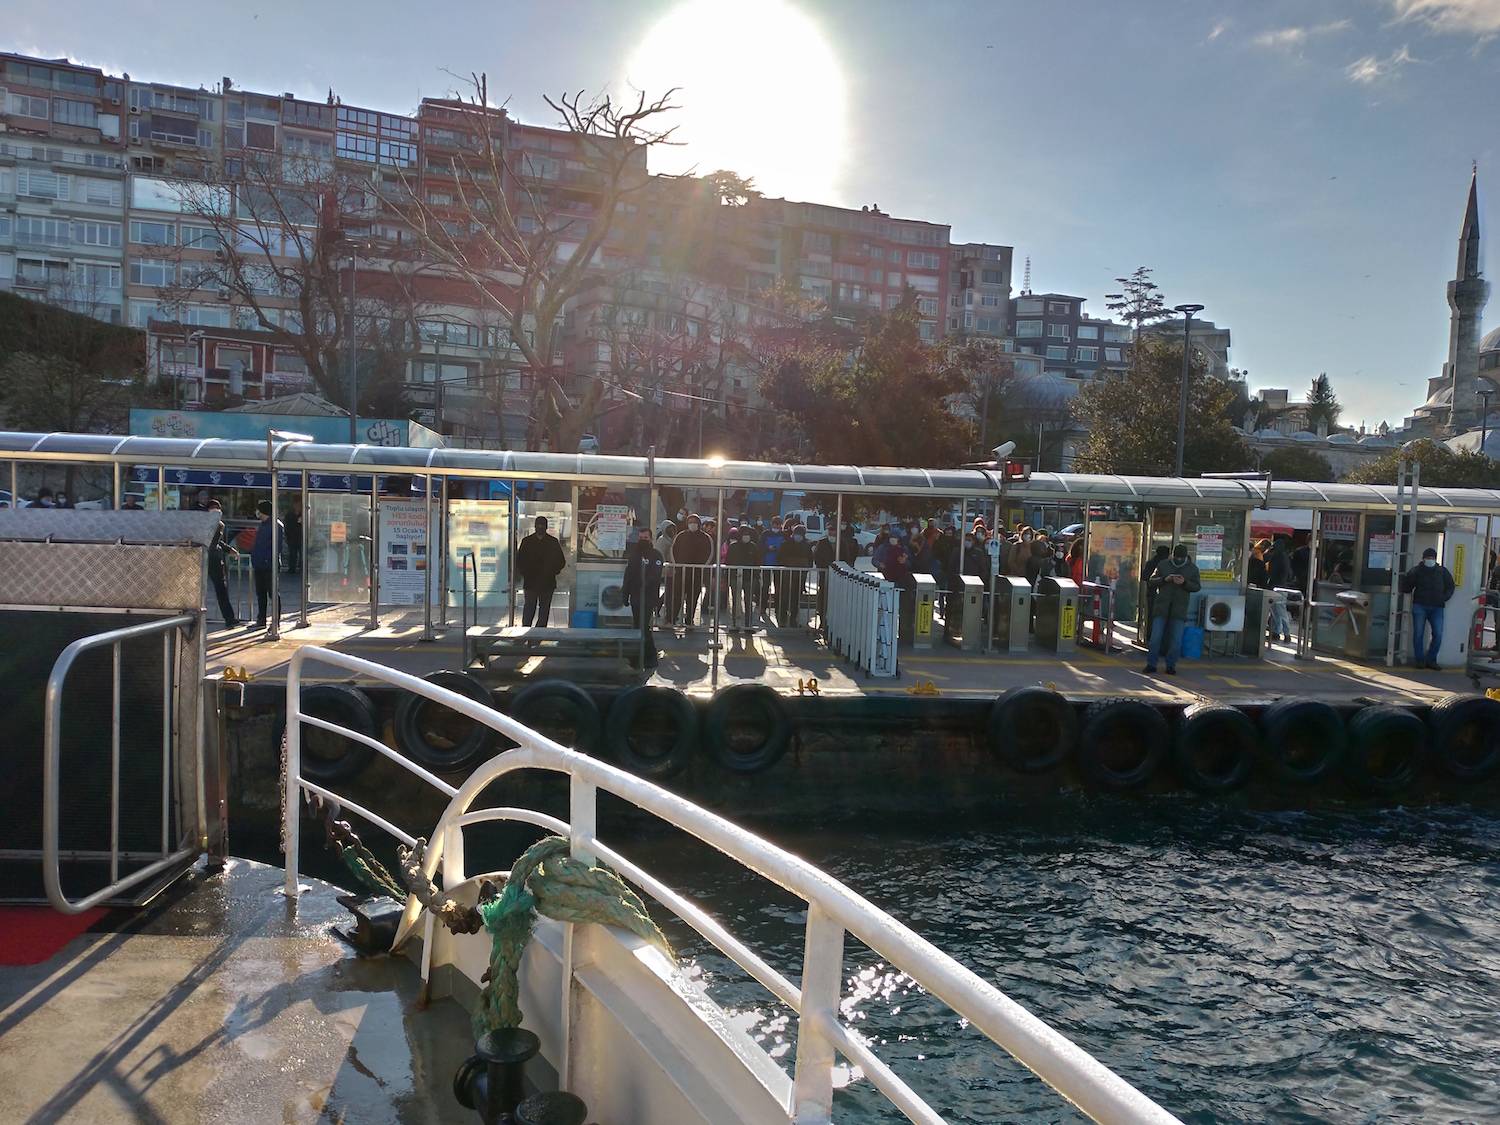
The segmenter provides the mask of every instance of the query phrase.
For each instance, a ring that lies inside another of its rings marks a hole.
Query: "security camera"
[[[1016,445],[1014,441],[1008,441],[996,447],[992,451],[996,461],[1001,461],[1014,452]]]

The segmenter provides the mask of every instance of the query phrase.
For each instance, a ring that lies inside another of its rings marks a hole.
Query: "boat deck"
[[[1434,671],[1366,664],[1321,652],[1297,659],[1292,644],[1271,646],[1267,658],[1221,657],[1181,661],[1175,677],[1143,675],[1144,654],[1129,627],[1116,627],[1117,653],[1081,646],[1076,653],[1056,654],[1033,645],[1029,653],[968,653],[938,640],[931,649],[900,648],[899,677],[871,678],[827,649],[811,630],[772,630],[753,634],[721,632],[719,686],[736,681],[764,682],[789,695],[816,678],[819,694],[844,697],[910,694],[920,685],[930,685],[940,696],[989,699],[1014,686],[1048,684],[1074,700],[1127,696],[1167,705],[1190,704],[1207,696],[1231,704],[1252,706],[1292,694],[1346,703],[1361,699],[1408,705],[1431,704],[1447,694],[1473,691],[1461,667]],[[290,656],[304,643],[330,647],[415,674],[460,667],[461,630],[454,616],[447,627],[435,627],[435,641],[422,642],[423,610],[386,608],[376,629],[368,628],[367,606],[323,606],[310,614],[307,628],[295,628],[296,614],[287,614],[277,642],[255,629],[222,630],[211,635],[209,674],[228,668],[247,671],[256,681],[282,682]],[[711,629],[700,626],[696,631],[657,629],[654,636],[661,658],[653,680],[699,696],[713,691]],[[603,657],[533,655],[490,664],[498,684],[557,676],[592,685],[626,684],[639,679],[621,660]]]
[[[0,968],[0,1121],[33,1124],[72,1122],[166,1125],[230,1122],[468,1123],[476,1118],[452,1097],[454,1069],[473,1051],[468,1014],[450,1000],[419,1009],[420,975],[405,958],[360,958],[332,932],[332,923],[350,917],[335,901],[336,889],[314,881],[294,907],[276,891],[285,877],[279,869],[236,859],[220,872],[199,867],[146,912],[113,911],[42,964]]]

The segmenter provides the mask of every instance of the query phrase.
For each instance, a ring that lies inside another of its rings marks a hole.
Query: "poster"
[[[494,607],[507,604],[509,587],[509,502],[505,500],[474,500],[459,499],[450,501],[448,530],[449,574],[449,602],[458,606],[463,591],[465,558],[472,553],[467,579],[471,592],[477,579],[477,605]]]
[[[1355,539],[1358,521],[1358,515],[1354,513],[1322,513],[1321,518],[1321,535],[1326,538],[1351,541]]]
[[[602,504],[597,507],[597,547],[601,552],[626,551],[629,515],[630,509],[625,505]]]
[[[378,546],[380,560],[379,597],[383,605],[421,605],[424,601],[424,583],[429,577],[427,542],[427,503],[417,500],[383,500],[379,506],[380,525]],[[435,524],[439,517],[439,508],[434,504],[432,516]]]
[[[1390,570],[1393,565],[1395,550],[1395,534],[1373,534],[1369,540],[1369,552],[1367,570],[1372,571]]]
[[[1196,546],[1194,560],[1201,573],[1205,571],[1220,571],[1223,563],[1224,529],[1223,525],[1200,525],[1195,532]]]
[[[1139,593],[1140,557],[1143,539],[1143,525],[1139,523],[1094,520],[1090,522],[1085,575],[1088,581],[1105,583],[1115,589],[1114,619],[1130,621],[1136,618]]]

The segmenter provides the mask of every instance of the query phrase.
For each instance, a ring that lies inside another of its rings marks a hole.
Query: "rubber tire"
[[[1074,752],[1078,743],[1079,720],[1073,706],[1059,693],[1040,687],[1028,686],[1010,689],[993,702],[986,717],[986,731],[991,747],[1006,765],[1023,774],[1042,774],[1059,768]],[[1031,753],[1039,747],[1043,752]]]
[[[1207,795],[1221,795],[1237,790],[1249,780],[1261,755],[1260,737],[1254,723],[1242,711],[1226,705],[1206,702],[1193,705],[1185,711],[1179,723],[1174,741],[1173,760],[1174,771],[1182,782],[1198,792]],[[1214,768],[1206,768],[1202,760],[1205,751],[1215,757]]]
[[[1323,701],[1293,697],[1279,700],[1266,708],[1261,717],[1262,751],[1270,768],[1284,782],[1305,787],[1321,782],[1338,768],[1347,744],[1347,732],[1343,721],[1333,706]]]
[[[435,707],[461,724],[468,721],[429,699],[407,691],[402,695],[395,712],[393,726],[397,747],[410,759],[435,773],[455,773],[465,770],[489,756],[494,744],[494,729],[475,722],[465,736],[446,747],[429,742],[421,726],[422,712]],[[428,683],[453,691],[490,709],[494,709],[494,699],[490,689],[468,674],[446,669],[432,672],[423,677]]]
[[[1136,699],[1113,699],[1094,703],[1085,709],[1078,738],[1077,763],[1086,777],[1101,788],[1113,791],[1125,791],[1142,787],[1155,774],[1169,751],[1171,735],[1166,720],[1155,707]],[[1136,752],[1140,759],[1122,770],[1112,761],[1122,749]]]
[[[370,746],[334,735],[319,728],[303,724],[300,774],[308,780],[324,785],[350,780],[364,770],[376,756],[377,751]],[[363,691],[345,684],[324,683],[305,686],[301,691],[300,705],[303,711],[315,717],[336,723],[373,739],[378,737],[378,715],[373,703]],[[335,740],[347,747],[338,757],[309,753],[311,739],[314,748],[320,740]],[[282,746],[286,728],[286,714],[283,710],[279,717],[279,729],[274,744]]]
[[[1481,696],[1451,696],[1433,707],[1429,720],[1432,749],[1437,765],[1447,777],[1459,782],[1478,782],[1492,778],[1500,767],[1500,701]],[[1476,756],[1468,752],[1475,746],[1482,752]]]
[[[604,741],[609,756],[618,764],[635,774],[657,780],[668,779],[682,772],[691,761],[698,739],[698,718],[696,710],[686,695],[674,689],[657,685],[641,685],[626,691],[610,707],[604,723]],[[663,753],[643,753],[632,740],[632,729],[639,719],[653,715],[672,724],[672,736]]]
[[[728,685],[713,696],[702,718],[703,742],[719,763],[732,773],[755,774],[770,768],[785,754],[792,737],[792,722],[780,695],[768,686],[754,683]],[[737,745],[736,728],[747,714],[751,719],[764,719],[764,737],[747,751]]]
[[[1363,708],[1348,723],[1348,745],[1345,752],[1344,769],[1350,780],[1362,789],[1383,794],[1397,794],[1419,780],[1425,766],[1429,736],[1427,726],[1410,711],[1397,707],[1378,705]],[[1398,763],[1396,769],[1382,771],[1376,767],[1394,753]]]
[[[603,726],[601,713],[592,696],[573,682],[560,679],[545,679],[526,686],[519,690],[510,702],[509,717],[564,746],[592,756],[598,753]]]

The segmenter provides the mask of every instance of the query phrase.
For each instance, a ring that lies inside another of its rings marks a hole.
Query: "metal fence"
[[[863,669],[868,676],[890,677],[898,674],[897,642],[898,638],[900,589],[877,573],[858,571],[843,562],[834,564],[828,575],[828,604],[826,638],[830,648]]]
[[[737,566],[706,564],[665,563],[662,585],[656,592],[652,618],[658,625],[691,629],[715,624],[729,628],[795,629],[805,627],[822,628],[824,623],[827,571],[815,567]]]

